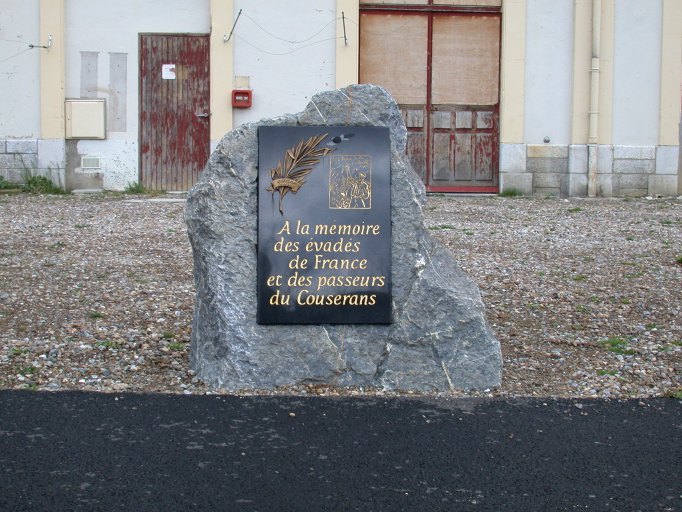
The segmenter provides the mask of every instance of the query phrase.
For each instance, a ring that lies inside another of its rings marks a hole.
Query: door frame
[[[499,193],[499,162],[500,128],[499,118],[500,112],[501,80],[501,73],[498,73],[497,102],[494,109],[497,120],[497,144],[496,148],[498,181],[496,186],[434,186],[430,184],[430,176],[432,168],[432,123],[431,118],[432,106],[432,68],[433,46],[433,24],[434,16],[447,15],[470,15],[474,14],[495,15],[500,18],[498,43],[500,47],[498,66],[501,70],[502,50],[502,10],[500,6],[463,6],[435,5],[429,0],[429,5],[397,5],[375,4],[361,4],[359,10],[361,20],[363,14],[385,14],[390,13],[424,15],[428,17],[427,42],[427,67],[425,117],[425,159],[426,163],[425,176],[425,185],[427,192],[494,193]],[[360,32],[362,29],[362,21],[360,21]],[[358,77],[360,63],[358,59]]]
[[[211,119],[210,111],[211,105],[211,63],[210,59],[211,53],[211,33],[177,32],[138,32],[138,59],[137,63],[138,81],[138,135],[137,139],[138,143],[138,183],[143,184],[143,157],[142,153],[143,147],[142,143],[143,129],[142,119],[143,109],[143,86],[142,82],[143,78],[141,70],[142,60],[142,38],[146,36],[166,36],[199,37],[206,38],[208,47],[207,78],[208,93],[209,95],[207,106],[209,111],[208,124],[208,134],[206,142],[208,150],[208,155],[210,158],[211,148],[211,141],[210,137]]]

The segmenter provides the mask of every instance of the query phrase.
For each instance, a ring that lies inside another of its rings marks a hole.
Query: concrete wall
[[[76,149],[67,151],[70,169],[85,155],[102,156],[103,187],[107,189],[123,189],[125,185],[138,179],[138,68],[138,33],[209,33],[211,29],[211,3],[207,0],[199,2],[187,2],[183,0],[151,0],[143,2],[123,0],[101,7],[101,13],[89,0],[67,0],[64,26],[68,35],[66,51],[66,98],[107,98],[107,140],[79,140]],[[231,37],[233,76],[230,86],[212,89],[213,101],[229,103],[232,88],[253,88],[254,99],[252,108],[232,110],[232,126],[283,113],[301,111],[313,93],[335,87],[336,5],[335,0],[324,0],[312,4],[305,0],[283,3],[276,0],[236,0],[233,4],[233,20],[241,8],[242,14]],[[218,27],[220,35],[229,34],[232,26]],[[222,134],[217,134],[211,142],[214,147]]]
[[[599,168],[603,180],[610,181],[610,190],[602,190],[616,196],[671,195],[676,187],[673,176],[662,170],[671,166],[662,161],[669,157],[667,149],[658,150],[660,120],[663,6],[662,2],[640,2],[636,0],[621,0],[615,3],[614,25],[613,94],[613,119],[612,148],[604,147],[599,150],[609,155],[601,160],[606,164]]]
[[[573,8],[574,0],[529,0],[527,6],[526,43],[525,140],[529,144],[543,144],[545,137],[549,137],[551,144],[569,145],[571,124],[570,113],[572,82]]]
[[[211,33],[211,143],[213,148],[228,129],[239,124],[302,109],[314,93],[357,81],[358,0],[294,0],[285,3],[278,0],[121,0],[104,4],[85,0],[3,0],[0,21],[0,176],[16,178],[23,166],[46,172],[53,167],[74,175],[82,155],[100,156],[103,164],[100,174],[81,173],[78,182],[89,180],[108,189],[121,189],[138,178],[138,37],[139,33]],[[599,45],[598,128],[589,152],[587,131],[590,102],[592,19],[592,0],[502,0],[502,26],[500,117],[500,186],[543,195],[587,195],[589,161],[597,163],[598,194],[605,196],[675,194],[682,183],[679,161],[680,78],[682,74],[682,3],[678,0],[601,0],[601,36]],[[64,141],[64,98],[105,98],[107,102],[107,140]],[[238,86],[253,89],[253,108],[240,110],[229,107],[230,91]],[[56,36],[52,49],[29,49],[28,44],[46,44],[48,33]],[[345,13],[350,44],[344,45],[340,11]],[[225,41],[240,10],[242,14],[229,41]]]
[[[655,146],[658,141],[659,99],[661,67],[661,30],[662,16],[660,1],[619,0],[615,3],[614,42],[615,50],[614,57],[613,114],[613,144],[619,146]]]
[[[526,38],[525,115],[526,171],[532,175],[533,193],[541,195],[568,195],[568,146],[571,136],[571,116],[573,44],[573,0],[557,0],[550,2],[539,0],[529,0],[527,4]]]
[[[38,165],[38,140],[40,133],[40,52],[46,50],[38,48],[30,49],[29,44],[40,45],[48,43],[40,41],[39,18],[39,0],[3,0],[0,15],[0,96],[1,100],[0,115],[0,177],[10,181],[19,181],[24,169],[36,169]]]
[[[127,184],[138,180],[138,135],[139,95],[138,33],[210,33],[210,12],[208,0],[188,2],[184,0],[119,0],[115,2],[95,3],[88,0],[67,0],[65,6],[65,30],[68,35],[65,53],[66,71],[65,90],[67,98],[105,98],[107,102],[107,140],[78,140],[75,162],[82,155],[102,156],[103,187],[107,189],[123,189]],[[72,160],[66,164],[73,167]]]
[[[247,82],[253,90],[253,106],[249,109],[234,109],[232,122],[236,125],[289,112],[297,112],[303,109],[312,95],[317,92],[335,88],[336,16],[336,0],[289,0],[285,2],[278,0],[235,0],[235,20],[240,8],[242,13],[234,32],[234,71],[238,84]]]
[[[503,3],[503,20],[524,15],[523,56],[511,57],[504,45],[520,49],[503,31],[500,172],[501,190],[516,188],[527,194],[563,196],[587,196],[589,189],[590,154],[597,173],[595,191],[602,196],[675,195],[679,185],[679,127],[669,120],[679,118],[680,100],[671,91],[682,75],[680,40],[682,36],[682,7],[679,2],[664,0],[601,0],[597,59],[592,62],[593,3],[589,0],[508,0]],[[591,82],[598,90],[596,145],[588,152],[588,126]],[[509,98],[506,89],[517,88],[523,83],[523,135],[519,141],[519,99]],[[593,65],[598,69],[596,74],[590,73]],[[522,65],[523,77],[518,77]]]
[[[39,0],[3,0],[0,17],[0,98],[2,98],[2,115],[0,115],[0,139],[13,138],[37,138],[40,133],[40,86],[39,82],[40,56],[41,48],[29,49],[29,44],[47,44],[40,42],[39,25]]]
[[[218,111],[213,123],[227,128],[212,130],[211,143],[213,148],[229,127],[288,112],[300,111],[314,93],[336,87],[336,60],[339,25],[336,0],[282,2],[275,0],[230,0],[224,4],[213,0],[156,0],[95,3],[88,0],[65,0],[51,3],[39,0],[3,0],[3,12],[0,18],[0,38],[11,41],[0,41],[0,73],[8,79],[0,81],[0,97],[14,99],[4,103],[0,123],[0,176],[17,179],[21,165],[38,166],[40,147],[46,147],[62,173],[68,186],[120,189],[139,178],[138,119],[139,115],[138,38],[140,33],[212,33],[212,109]],[[107,127],[105,140],[63,140],[63,98],[105,98]],[[44,19],[53,19],[63,32],[53,56],[52,65],[63,61],[63,67],[47,68],[56,79],[41,85],[40,49],[28,50],[28,43],[39,44]],[[232,88],[253,88],[255,101],[250,109],[228,109]],[[349,18],[348,34],[357,36],[357,0],[344,0],[341,4]],[[356,81],[357,55],[343,46],[341,63],[354,68],[353,72],[344,71],[344,81]],[[101,157],[102,168],[96,172],[79,169],[80,159],[85,155]],[[41,134],[41,100],[46,97],[52,101],[48,106],[50,129]],[[229,43],[224,42],[240,9],[242,13]],[[231,69],[227,76],[222,69]],[[63,83],[57,76],[63,73]]]

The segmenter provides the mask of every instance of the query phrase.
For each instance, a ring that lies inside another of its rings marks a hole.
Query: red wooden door
[[[497,192],[499,168],[499,80],[500,15],[491,8],[476,13],[469,9],[433,5],[415,6],[398,7],[362,7],[360,38],[360,82],[380,84],[390,91],[400,106],[408,131],[407,153],[414,169],[423,179],[428,191],[461,192]]]
[[[161,35],[140,35],[140,181],[149,190],[185,191],[194,185],[209,156],[210,146],[209,75],[209,35]]]

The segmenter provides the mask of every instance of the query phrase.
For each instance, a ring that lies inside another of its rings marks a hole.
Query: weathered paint
[[[153,190],[186,191],[194,185],[209,156],[210,129],[209,96],[209,36],[169,35],[140,35],[140,153],[141,181],[145,187]]]
[[[121,190],[129,183],[139,181],[139,138],[138,40],[140,33],[208,33],[210,29],[210,17],[209,0],[200,0],[189,2],[182,0],[147,0],[140,2],[133,0],[120,0],[99,5],[87,0],[69,0],[65,2],[66,50],[66,97],[77,98],[81,96],[81,52],[93,52],[97,54],[97,97],[107,99],[107,139],[98,141],[78,141],[78,153],[101,157],[105,188]]]
[[[461,191],[496,192],[498,183],[499,142],[499,116],[497,110],[461,110],[457,109],[433,112],[432,119],[433,162],[431,178],[429,182],[430,189],[441,191]]]
[[[407,152],[413,167],[431,191],[496,192],[498,188],[500,16],[489,8],[476,13],[472,7],[458,8],[405,6],[404,8],[373,6],[363,9],[361,31],[360,81],[384,86],[393,94],[401,107],[408,131]]]
[[[80,88],[80,98],[89,99],[93,99],[97,98],[99,59],[99,52],[87,51],[81,51],[81,65]]]
[[[123,188],[126,184],[137,181],[138,172],[139,146],[137,142],[125,139],[109,139],[106,146],[106,151],[102,153],[103,148],[100,140],[77,140],[77,159],[76,164],[80,166],[80,156],[85,155],[91,155],[100,156],[102,168],[103,187],[107,190],[118,190]]]
[[[107,103],[107,130],[110,132],[126,132],[127,128],[127,97],[128,77],[127,68],[128,54],[120,52],[109,52],[109,100]]]

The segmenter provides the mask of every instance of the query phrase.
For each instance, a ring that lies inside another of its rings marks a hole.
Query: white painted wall
[[[659,126],[662,11],[661,0],[619,0],[615,2],[614,67],[613,113],[613,144],[618,145],[655,146],[658,142],[658,132]]]
[[[40,132],[40,52],[46,50],[37,48],[29,49],[29,44],[39,45],[48,43],[39,41],[39,0],[0,0],[0,139],[9,138],[39,138]]]
[[[573,58],[573,0],[528,0],[526,24],[525,121],[524,141],[529,144],[542,144],[545,136],[549,136],[552,144],[570,145],[572,76]]]
[[[78,142],[78,154],[102,156],[104,187],[108,189],[122,189],[127,184],[138,180],[138,137],[139,95],[138,33],[210,33],[210,13],[209,0],[195,0],[191,2],[184,0],[118,0],[114,2],[93,2],[89,0],[66,0],[65,27],[67,37],[65,57],[66,67],[66,98],[78,98],[81,94],[81,52],[99,52],[98,59],[97,97],[110,99],[110,53],[127,53],[127,81],[125,131],[108,131],[106,140],[98,141],[90,140]]]
[[[301,111],[307,104],[312,95],[321,91],[335,88],[335,17],[335,0],[286,0],[235,0],[234,18],[242,9],[242,14],[234,30],[234,71],[236,76],[248,76],[253,93],[253,106],[249,109],[235,109],[233,114],[234,126],[264,118]],[[230,91],[226,91],[226,102]]]

